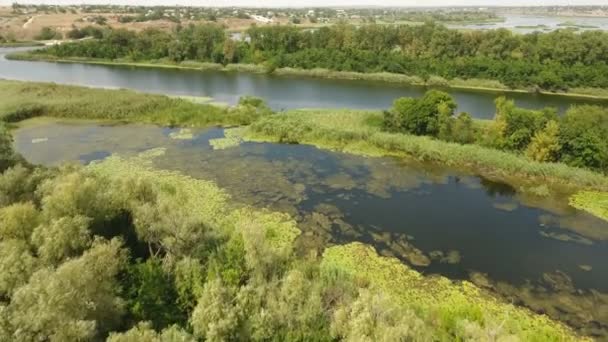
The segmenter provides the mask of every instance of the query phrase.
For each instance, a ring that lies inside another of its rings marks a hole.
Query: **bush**
[[[450,95],[444,92],[435,90],[429,90],[421,99],[407,98],[400,98],[395,101],[392,109],[385,113],[385,120],[384,125],[388,130],[409,133],[417,135],[427,135],[436,136],[439,132],[440,116],[447,117],[451,117],[456,106],[456,103]]]
[[[62,34],[53,28],[47,27],[43,27],[40,32],[35,38],[37,40],[46,40],[61,39],[63,38]]]
[[[569,109],[561,121],[560,142],[562,146],[561,153],[561,160],[570,165],[578,167],[584,167],[605,172],[608,171],[608,109],[597,106],[592,106],[586,105],[573,107]]]
[[[559,154],[561,147],[559,139],[559,125],[556,121],[552,120],[546,124],[544,129],[536,133],[526,151],[526,155],[532,160],[540,162],[554,162],[558,160]]]

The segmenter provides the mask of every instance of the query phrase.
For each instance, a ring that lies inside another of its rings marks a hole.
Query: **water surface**
[[[279,76],[260,74],[213,71],[200,71],[83,64],[18,61],[5,60],[4,56],[7,52],[19,50],[14,48],[0,48],[0,78],[28,81],[39,81],[107,88],[124,88],[153,93],[213,97],[214,101],[235,104],[242,95],[252,95],[264,98],[274,110],[301,108],[343,108],[366,109],[385,109],[390,107],[395,99],[406,96],[417,97],[422,96],[428,88],[380,82],[320,79],[316,78]],[[493,118],[495,111],[494,101],[500,94],[492,92],[457,90],[447,90],[454,98],[458,104],[458,110],[467,112],[477,118]],[[523,93],[507,93],[508,97],[514,99],[517,105],[530,108],[556,107],[561,113],[574,104],[608,104],[608,100],[598,100]]]
[[[499,15],[505,19],[503,22],[487,23],[481,23],[448,25],[448,27],[455,28],[478,29],[493,29],[504,28],[512,30],[519,33],[528,33],[537,31],[542,32],[548,32],[560,29],[570,28],[578,31],[599,30],[608,31],[608,17],[577,17],[555,16],[529,15],[519,15],[510,14],[506,15]]]

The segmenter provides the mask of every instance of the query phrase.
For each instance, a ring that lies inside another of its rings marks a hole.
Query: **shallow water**
[[[9,52],[26,49],[0,48],[0,78],[27,81],[38,81],[110,88],[126,88],[145,92],[180,95],[212,97],[216,102],[235,104],[242,95],[252,95],[264,98],[274,110],[301,108],[341,108],[364,109],[385,109],[390,107],[395,99],[406,96],[417,97],[422,96],[428,88],[380,82],[340,80],[300,77],[283,77],[263,74],[237,73],[210,71],[179,70],[86,64],[15,61],[5,60],[4,55]],[[458,105],[458,110],[467,112],[478,118],[493,118],[495,111],[494,100],[501,94],[493,92],[458,90],[447,90],[454,98]],[[608,105],[608,100],[598,100],[523,93],[507,93],[508,97],[514,99],[517,105],[528,108],[556,107],[561,113],[574,104],[601,104]]]
[[[480,286],[488,287],[514,301],[568,322],[588,333],[607,337],[608,316],[608,224],[585,213],[569,207],[564,199],[531,200],[520,196],[510,187],[447,169],[405,163],[391,158],[368,158],[320,150],[310,146],[261,143],[244,143],[237,147],[213,151],[208,140],[223,137],[222,129],[192,130],[193,139],[173,139],[179,130],[140,124],[107,125],[91,122],[69,122],[40,118],[25,122],[14,132],[16,149],[31,162],[52,165],[67,161],[91,162],[115,153],[131,155],[156,147],[166,147],[166,153],[154,160],[156,167],[179,171],[197,178],[212,180],[228,191],[237,202],[284,211],[295,216],[304,232],[298,242],[300,250],[319,249],[328,244],[361,241],[373,244],[384,254],[398,257],[426,274],[438,273],[454,279],[471,279]]]
[[[519,33],[528,33],[536,31],[543,32],[553,31],[559,29],[571,28],[577,31],[598,30],[608,31],[608,18],[604,17],[572,17],[552,16],[530,15],[504,15],[504,22],[457,25],[448,25],[448,27],[455,28],[478,29],[493,29],[504,28],[512,30]],[[574,26],[567,26],[570,24],[574,24]]]

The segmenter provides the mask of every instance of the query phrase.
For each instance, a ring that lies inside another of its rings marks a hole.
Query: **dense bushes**
[[[277,68],[326,69],[337,71],[373,73],[384,72],[413,75],[429,81],[439,75],[441,80],[474,79],[497,80],[509,87],[557,91],[585,87],[608,88],[608,33],[597,31],[577,33],[567,29],[546,33],[515,34],[507,29],[462,31],[448,29],[440,25],[428,23],[420,26],[367,25],[359,27],[351,25],[337,25],[304,31],[291,26],[252,27],[246,32],[250,39],[236,42],[227,37],[222,27],[214,25],[187,26],[170,33],[152,29],[136,33],[124,30],[107,31],[100,40],[55,46],[40,52],[61,57],[118,58],[130,58],[136,60],[168,59],[177,62],[188,60],[222,63],[242,63],[265,64],[272,70]]]
[[[391,110],[385,111],[383,121],[386,130],[418,135],[427,135],[447,141],[463,143],[476,143],[489,147],[518,153],[523,152],[532,160],[542,162],[555,162],[560,161],[572,166],[581,167],[608,173],[608,109],[597,106],[577,106],[570,108],[562,118],[558,118],[555,109],[531,110],[516,107],[513,101],[502,97],[496,98],[496,114],[494,120],[476,128],[473,121],[468,114],[462,113],[454,118],[453,111],[455,105],[453,100],[446,92],[428,91],[421,99],[403,98],[396,100]]]

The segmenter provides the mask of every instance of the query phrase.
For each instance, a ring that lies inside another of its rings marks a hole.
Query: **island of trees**
[[[481,87],[484,80],[498,81],[504,87],[533,90],[563,91],[590,88],[608,88],[608,33],[596,31],[578,33],[565,29],[547,33],[516,34],[504,29],[481,31],[465,31],[453,30],[433,23],[417,26],[395,25],[367,25],[359,27],[343,24],[311,30],[301,30],[293,26],[250,27],[244,40],[232,40],[221,26],[211,24],[179,27],[172,32],[150,29],[137,33],[132,31],[106,29],[100,39],[64,44],[39,51],[39,55],[49,55],[61,58],[79,57],[110,60],[183,62],[188,61],[209,62],[226,64],[234,63],[263,65],[268,72],[279,68],[289,68],[309,70],[319,68],[335,71],[366,73],[389,73],[413,76],[418,80],[428,84],[447,85],[453,79],[478,80]]]

